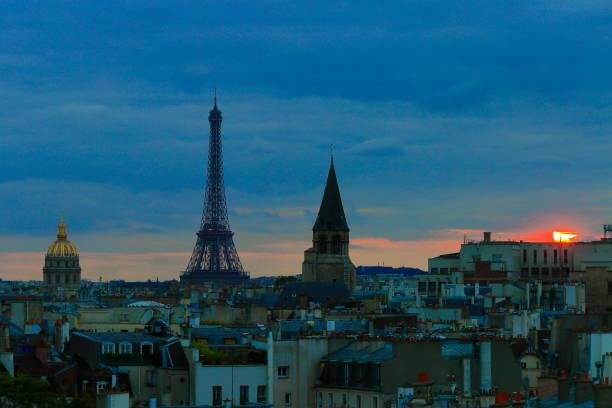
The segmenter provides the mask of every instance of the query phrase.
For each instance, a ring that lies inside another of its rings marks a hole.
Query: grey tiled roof
[[[377,348],[373,348],[369,345],[364,346],[359,343],[353,343],[323,357],[322,361],[347,361],[361,363],[372,362],[372,363],[385,361],[393,358],[394,357],[392,344],[386,343]]]
[[[99,343],[108,342],[112,342],[116,343],[121,342],[130,342],[134,343],[147,341],[156,344],[164,344],[176,340],[176,337],[169,337],[157,336],[142,332],[94,332],[76,331],[71,334],[74,335],[78,335]]]

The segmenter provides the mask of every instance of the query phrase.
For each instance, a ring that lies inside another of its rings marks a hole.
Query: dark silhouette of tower
[[[193,253],[185,271],[181,277],[181,282],[187,284],[200,284],[206,282],[231,283],[238,283],[246,280],[250,277],[241,264],[233,239],[233,233],[230,229],[224,189],[221,132],[222,113],[217,106],[217,99],[215,94],[213,109],[209,113],[210,132],[207,181],[204,210]]]
[[[339,187],[332,156],[325,188],[319,211],[313,229],[313,246],[304,252],[304,260],[302,266],[302,281],[307,282],[323,282],[344,283],[350,291],[354,291],[356,280],[356,269],[349,256],[349,229],[344,211]]]

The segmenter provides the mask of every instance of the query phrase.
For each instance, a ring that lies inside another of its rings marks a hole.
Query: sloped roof
[[[350,292],[344,283],[336,282],[289,282],[284,286],[277,303],[277,307],[295,307],[298,303],[300,295],[306,296],[308,300],[325,306],[333,306],[347,300],[350,296]]]
[[[392,359],[394,356],[392,344],[385,343],[375,348],[371,347],[371,345],[362,345],[357,343],[353,343],[323,357],[322,361],[347,361],[361,363],[371,362],[374,363],[380,362]]]
[[[312,231],[324,231],[328,230],[337,231],[349,231],[343,207],[339,188],[334,166],[333,161],[331,162],[323,197],[317,217]]]

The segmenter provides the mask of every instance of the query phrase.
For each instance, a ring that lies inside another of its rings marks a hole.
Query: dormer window
[[[131,354],[132,352],[132,345],[131,343],[123,342],[119,344],[119,354]]]
[[[107,381],[100,381],[96,382],[96,390],[97,394],[101,394],[105,392],[108,388],[108,384],[109,385]]]
[[[153,354],[153,343],[148,342],[145,342],[141,343],[141,355],[144,356],[152,356]]]
[[[102,354],[106,355],[107,354],[114,354],[115,352],[115,344],[113,343],[108,342],[102,344]]]

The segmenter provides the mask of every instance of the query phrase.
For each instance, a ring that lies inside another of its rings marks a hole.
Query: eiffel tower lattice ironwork
[[[209,115],[210,129],[207,182],[205,196],[204,210],[194,249],[192,255],[185,271],[181,277],[181,282],[187,284],[200,284],[207,282],[239,283],[249,279],[249,275],[244,269],[239,258],[233,239],[233,233],[230,228],[228,216],[224,186],[221,133],[222,114],[217,105],[217,99],[215,94],[214,106]]]

